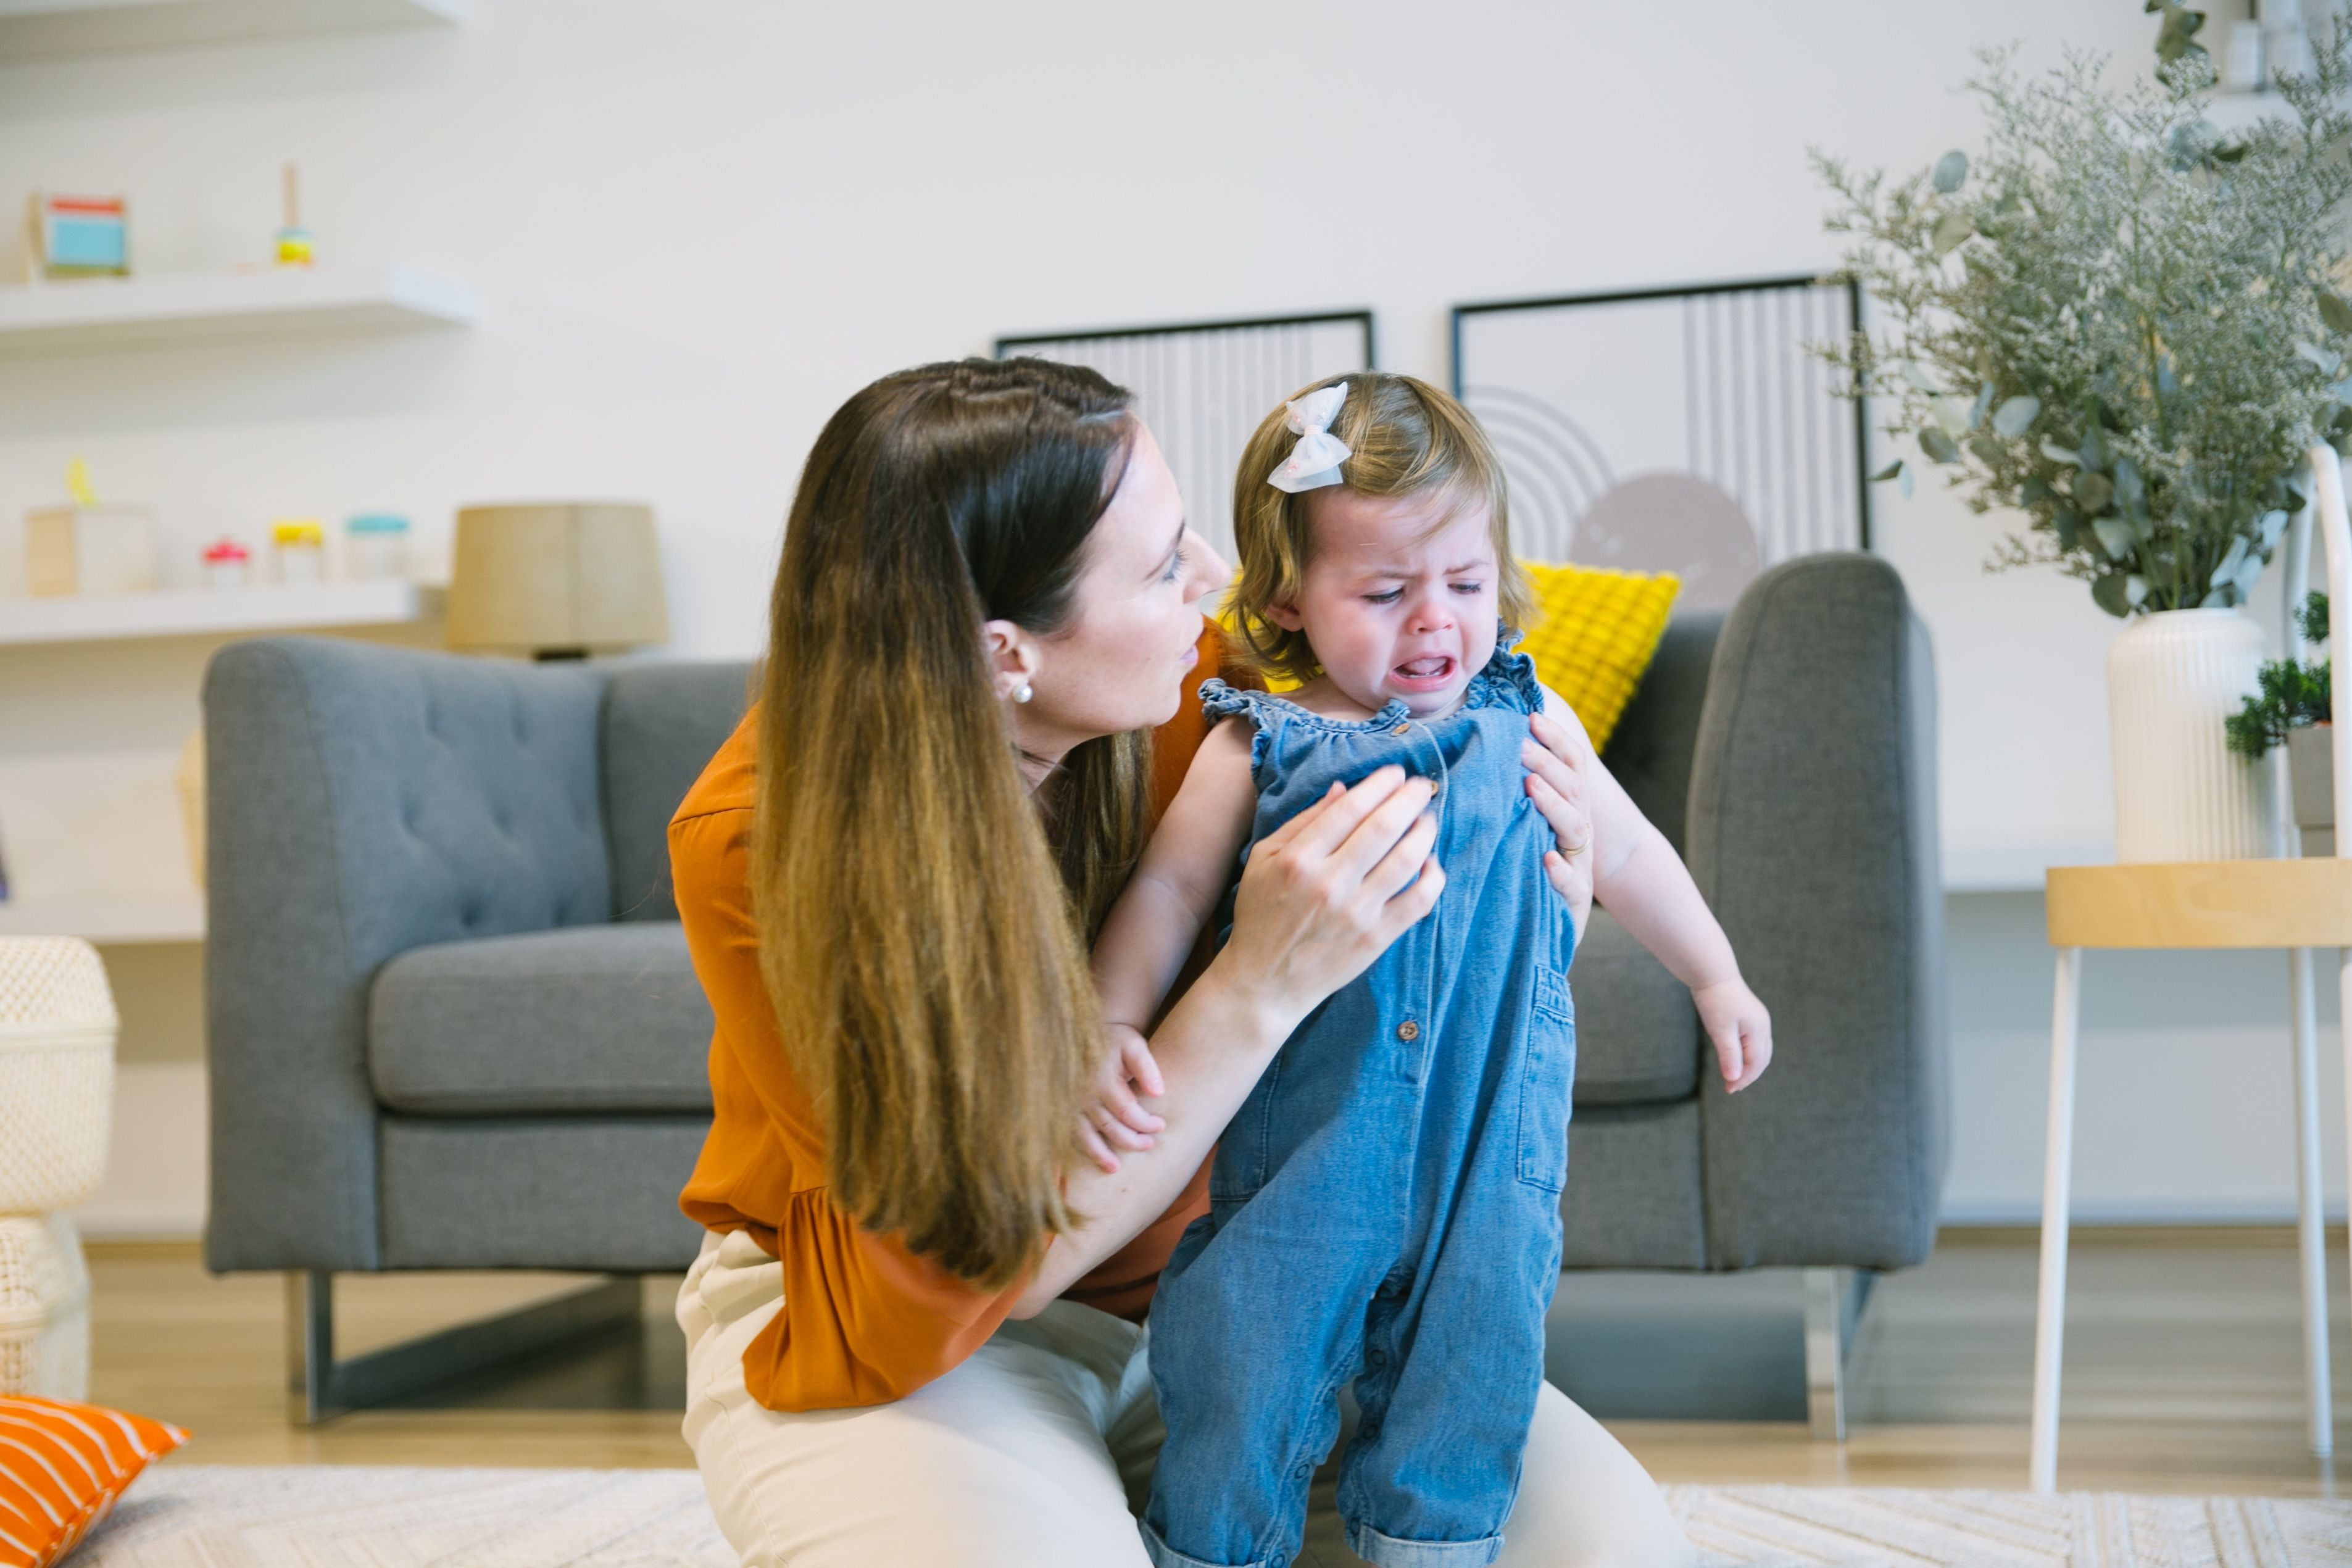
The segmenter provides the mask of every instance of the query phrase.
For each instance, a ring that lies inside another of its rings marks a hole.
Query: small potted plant
[[[2084,582],[2096,607],[2128,622],[2107,660],[2120,859],[2161,862],[2269,854],[2271,794],[2254,766],[2227,748],[2222,723],[2254,687],[2266,638],[2241,610],[2310,487],[2307,452],[2319,442],[2352,451],[2352,281],[2339,236],[2352,175],[2342,151],[2352,123],[2343,110],[2352,26],[2339,26],[2313,74],[2277,84],[2293,112],[2229,139],[2204,118],[2214,73],[2202,51],[2178,50],[2151,85],[2105,91],[2099,57],[2075,54],[2046,76],[2021,80],[2005,51],[1987,51],[1971,88],[1987,108],[1988,145],[1974,160],[1961,151],[1898,183],[1816,153],[1816,168],[1840,200],[1827,226],[1853,237],[1843,271],[1870,289],[1875,327],[1824,350],[1853,395],[1879,398],[1888,434],[1907,438],[1976,511],[2014,510],[2019,524],[1987,569],[2045,564]],[[1913,492],[1915,466],[1906,457],[1874,476]]]
[[[2229,717],[2225,729],[2231,751],[2258,762],[2274,745],[2288,747],[2291,804],[2305,852],[2332,852],[2332,842],[2324,850],[2310,839],[2313,831],[2334,829],[2332,748],[2330,743],[2332,674],[2330,663],[2325,658],[2276,660],[2261,665],[2257,693],[2245,698],[2240,712]],[[2315,648],[2324,645],[2329,637],[2329,600],[2326,593],[2311,592],[2295,614],[2304,643]]]

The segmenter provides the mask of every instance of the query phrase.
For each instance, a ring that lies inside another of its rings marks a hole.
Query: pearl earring
[[[1013,700],[1017,704],[1026,704],[1032,700],[1034,693],[1030,684],[1024,683],[1013,693]]]

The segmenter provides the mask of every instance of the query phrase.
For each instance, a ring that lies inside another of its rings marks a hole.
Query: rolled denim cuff
[[[1267,1559],[1257,1559],[1244,1564],[1223,1564],[1211,1563],[1179,1552],[1167,1545],[1149,1524],[1139,1521],[1139,1526],[1147,1553],[1156,1568],[1268,1568]]]
[[[1485,1568],[1497,1558],[1505,1538],[1500,1532],[1477,1540],[1464,1542],[1432,1542],[1407,1540],[1390,1536],[1361,1523],[1349,1522],[1346,1538],[1350,1550],[1376,1568]]]

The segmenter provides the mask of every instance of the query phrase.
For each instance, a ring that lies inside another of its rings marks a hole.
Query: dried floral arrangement
[[[1859,278],[1870,294],[1874,322],[1822,354],[1843,371],[1845,390],[1879,400],[1889,434],[1910,437],[1976,512],[2014,507],[2025,523],[1997,549],[1987,570],[2045,564],[2088,583],[2097,605],[2114,615],[2242,603],[2308,493],[2307,451],[2323,441],[2352,453],[2352,277],[2340,235],[2352,189],[2352,117],[2344,110],[2352,19],[2339,18],[2312,75],[2277,84],[2292,113],[2226,138],[2205,118],[2214,75],[2204,51],[2183,47],[2158,68],[2156,81],[2115,93],[2103,88],[2104,58],[2075,53],[2045,76],[2021,80],[2007,50],[1984,51],[1970,89],[1986,106],[1988,145],[1974,160],[1961,151],[1900,182],[1815,152],[1814,167],[1839,200],[1827,226],[1853,237],[1838,278]],[[1904,459],[1874,476],[1913,493],[1914,464]]]

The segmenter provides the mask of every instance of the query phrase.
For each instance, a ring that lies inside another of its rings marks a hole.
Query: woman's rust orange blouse
[[[1023,1287],[984,1293],[908,1250],[900,1236],[873,1234],[836,1206],[826,1184],[824,1130],[812,1101],[786,1066],[761,974],[748,881],[748,843],[755,796],[754,712],[720,748],[681,803],[667,830],[676,895],[692,962],[717,1018],[709,1061],[715,1119],[680,1205],[687,1215],[713,1231],[744,1230],[783,1264],[783,1309],[745,1353],[747,1390],[770,1409],[803,1410],[876,1405],[900,1397],[954,1367],[998,1328]],[[1207,1206],[1205,1166],[1170,1211],[1071,1289],[1066,1297],[1139,1321],[1179,1234]],[[1156,734],[1154,811],[1171,796],[1206,731],[1197,701],[1198,682],[1217,671],[1222,650],[1214,630],[1206,631],[1177,716]]]

